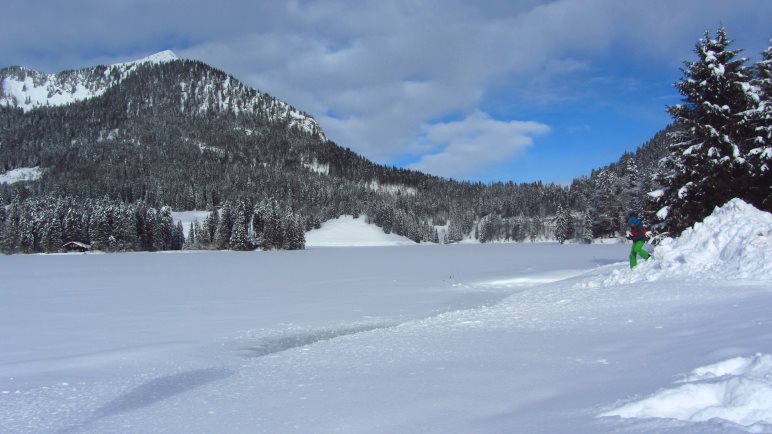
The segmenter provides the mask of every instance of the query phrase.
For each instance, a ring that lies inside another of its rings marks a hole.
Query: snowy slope
[[[43,171],[38,167],[33,167],[31,168],[19,168],[10,170],[4,173],[0,173],[0,183],[12,184],[21,181],[31,181],[39,179]]]
[[[0,257],[0,419],[7,433],[204,432],[274,433],[298,432],[551,433],[719,433],[772,432],[770,373],[772,349],[772,280],[764,276],[724,274],[705,280],[688,265],[684,273],[664,273],[655,280],[637,278],[615,284],[611,277],[630,274],[626,259],[629,245],[564,245],[539,243],[319,249],[288,252],[241,252],[149,253],[102,255],[21,255]],[[698,257],[701,264],[721,267],[725,259],[740,256],[766,226],[755,219],[756,211],[735,203],[718,210],[712,217],[740,213],[748,231],[739,230],[724,244],[709,221],[670,245],[672,249],[713,242],[727,246]],[[645,265],[656,272],[657,261],[670,261],[666,248]]]
[[[402,236],[394,234],[386,234],[382,229],[375,225],[369,224],[365,221],[366,217],[354,218],[350,216],[342,216],[336,219],[325,221],[319,229],[312,230],[306,233],[306,248],[316,247],[371,246],[382,246],[415,245],[414,241]]]

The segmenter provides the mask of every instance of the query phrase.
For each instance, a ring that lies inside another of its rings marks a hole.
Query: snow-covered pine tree
[[[591,244],[593,240],[593,220],[589,210],[585,210],[582,221],[582,240],[588,244]]]
[[[267,202],[266,209],[267,213],[263,233],[263,248],[268,249],[281,249],[284,242],[284,233],[285,227],[283,224],[283,215],[279,208],[280,206],[276,200],[271,200]]]
[[[526,234],[524,221],[525,217],[521,215],[517,217],[514,217],[511,222],[510,236],[513,241],[520,242],[524,241],[526,237]]]
[[[0,251],[2,251],[2,244],[4,236],[5,224],[7,218],[7,214],[5,206],[4,206],[2,201],[0,201]]]
[[[307,222],[306,228],[310,230],[311,229],[317,229],[321,228],[321,221],[317,215],[312,215]]]
[[[175,227],[171,213],[171,208],[164,205],[158,213],[153,235],[154,245],[154,249],[159,251],[168,250],[172,250],[175,246]]]
[[[288,230],[288,238],[287,248],[290,250],[301,250],[305,248],[305,242],[304,227],[305,225],[300,215],[293,215],[290,221],[290,227]]]
[[[626,153],[620,161],[620,168],[622,172],[621,197],[620,203],[626,206],[627,210],[640,214],[643,212],[644,206],[645,195],[644,187],[646,178],[642,175],[636,160],[632,154]]]
[[[540,217],[535,217],[531,218],[527,218],[526,223],[526,231],[529,241],[534,242],[538,239],[540,234],[541,234],[541,230],[543,226]]]
[[[172,250],[181,250],[185,242],[184,230],[183,229],[182,222],[178,220],[174,233],[173,237]]]
[[[6,216],[2,233],[2,238],[0,238],[0,250],[7,253],[12,253],[16,251],[18,244],[19,234],[20,208],[20,204],[18,199],[14,199],[8,209]]]
[[[706,30],[704,37],[698,41],[694,50],[698,57],[696,61],[686,62],[682,69],[683,79],[674,84],[683,97],[683,104],[669,107],[668,111],[678,124],[687,130],[685,140],[671,146],[670,154],[665,161],[665,171],[659,179],[664,191],[655,205],[660,208],[657,214],[666,229],[676,235],[711,213],[716,206],[722,205],[731,198],[744,195],[741,186],[750,171],[741,146],[745,130],[741,121],[744,113],[753,106],[747,90],[750,76],[745,65],[746,59],[736,57],[741,50],[729,50],[731,42],[724,28],[720,28],[714,40]]]
[[[758,97],[758,107],[749,113],[749,122],[753,127],[753,134],[748,142],[748,158],[751,168],[751,181],[749,185],[749,193],[752,203],[764,210],[772,211],[772,166],[772,44],[762,54],[761,60],[754,65],[754,77],[752,81],[752,89]]]
[[[196,218],[192,224],[192,232],[188,234],[186,241],[190,240],[191,249],[195,249],[195,250],[207,248],[209,243],[212,242],[209,240],[205,245],[204,242],[208,235],[208,231],[204,230],[200,222]]]
[[[211,247],[215,240],[217,227],[219,223],[219,215],[217,209],[212,209],[212,210],[207,217],[204,222],[202,228],[202,233],[200,238],[202,247],[207,248]]]
[[[157,225],[158,215],[158,211],[154,208],[148,207],[146,203],[140,201],[137,205],[137,209],[136,213],[138,222],[138,234],[141,240],[142,246],[142,250],[153,251],[155,243],[154,236],[156,232],[155,226]]]
[[[31,253],[35,252],[35,243],[34,218],[25,207],[23,212],[19,221],[19,241],[18,248],[21,253]]]
[[[297,235],[294,233],[297,228],[295,226],[295,215],[291,209],[288,207],[279,215],[281,216],[279,225],[281,229],[280,233],[281,237],[273,241],[274,248],[281,249],[288,249],[292,241]]]
[[[88,231],[90,242],[93,248],[97,250],[109,250],[110,246],[110,238],[112,231],[112,223],[110,220],[108,205],[101,201],[97,203],[92,212]]]
[[[254,249],[249,239],[247,228],[247,221],[246,210],[243,204],[239,204],[236,208],[233,223],[233,225],[229,242],[230,248],[233,250],[245,251]]]
[[[81,224],[81,217],[71,206],[64,216],[64,232],[62,235],[62,241],[66,243],[72,241],[85,242],[87,238],[83,236],[83,230]]]
[[[294,241],[294,247],[300,250],[305,249],[305,241],[306,243],[305,234],[305,227],[306,225],[305,220],[299,213],[296,217],[296,223],[297,235]]]
[[[493,229],[491,224],[492,215],[488,214],[480,218],[480,219],[477,225],[477,239],[482,243],[484,243],[492,240],[493,233]]]
[[[197,220],[195,220],[195,225],[193,221],[189,224],[188,235],[185,239],[183,246],[183,250],[191,250],[195,248],[196,242]]]
[[[226,201],[220,210],[220,214],[214,239],[215,248],[222,250],[230,248],[229,243],[233,227],[233,213],[230,203]]]
[[[47,212],[44,221],[43,232],[40,246],[44,252],[49,253],[58,252],[62,245],[62,232],[60,223],[53,212]]]
[[[141,248],[137,230],[137,226],[135,212],[131,206],[121,206],[116,215],[115,234],[117,241],[117,248],[121,251],[133,251]]]
[[[268,211],[267,206],[265,200],[263,200],[254,207],[251,221],[253,234],[255,238],[259,240],[264,238],[264,234],[266,221],[268,217]]]
[[[619,213],[622,206],[621,198],[622,186],[626,183],[619,178],[615,172],[609,169],[604,169],[595,174],[593,181],[592,193],[590,198],[590,202],[595,216],[595,232],[602,236],[612,237],[619,231]]]
[[[557,213],[555,223],[555,236],[559,243],[562,244],[569,238],[569,227],[570,219],[569,221],[570,214],[568,214],[562,205],[558,205]]]

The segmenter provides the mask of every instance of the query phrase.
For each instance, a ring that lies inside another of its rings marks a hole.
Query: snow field
[[[733,204],[654,255],[654,259],[631,272],[626,262],[629,245],[593,245],[521,244],[315,248],[297,252],[214,252],[12,256],[0,258],[0,328],[0,418],[5,433],[198,432],[504,433],[521,432],[729,433],[772,432],[772,314],[772,280],[764,274],[736,274],[735,258],[752,261],[765,252],[765,219],[741,204]],[[670,261],[697,245],[697,264],[679,272]],[[730,220],[749,227],[728,231],[721,216],[741,213]],[[708,279],[702,276],[711,267],[720,271]],[[645,265],[654,279],[639,276]],[[717,248],[701,248],[712,241]]]

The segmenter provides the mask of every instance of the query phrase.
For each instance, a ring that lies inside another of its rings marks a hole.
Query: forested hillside
[[[5,252],[56,251],[66,240],[87,243],[105,250],[154,250],[172,248],[303,248],[302,232],[337,216],[366,214],[373,224],[420,242],[455,242],[471,236],[481,241],[554,239],[591,241],[599,237],[616,237],[625,233],[625,215],[635,210],[661,230],[675,232],[740,191],[756,206],[769,210],[770,112],[769,49],[751,69],[735,58],[722,28],[716,41],[707,36],[696,45],[700,61],[687,63],[684,82],[676,83],[687,104],[670,108],[674,121],[633,153],[626,153],[616,162],[573,181],[572,185],[463,182],[376,164],[327,139],[314,118],[201,62],[171,59],[107,66],[49,76],[16,67],[0,70],[16,87],[0,91],[0,172],[38,167],[39,179],[0,183],[0,245]],[[181,241],[178,228],[153,238],[150,228],[172,210],[219,210]],[[80,214],[81,230],[68,229],[68,214]],[[702,77],[709,86],[690,86]],[[91,89],[87,96],[76,94],[84,89]]]
[[[3,168],[42,167],[44,176],[35,181],[0,185],[3,203],[24,207],[26,198],[46,196],[79,199],[101,199],[130,204],[140,202],[158,209],[167,205],[176,210],[214,209],[231,203],[250,210],[250,219],[261,202],[270,201],[285,214],[299,215],[306,229],[339,215],[366,213],[380,227],[419,241],[437,241],[435,226],[451,223],[448,241],[458,240],[471,233],[478,218],[491,214],[506,219],[517,218],[529,227],[523,235],[542,238],[546,234],[543,220],[556,212],[558,204],[570,202],[568,189],[557,185],[530,184],[516,185],[511,183],[488,185],[448,180],[413,171],[377,165],[327,140],[312,120],[298,117],[296,110],[270,96],[247,87],[226,74],[199,62],[176,61],[137,66],[131,75],[99,96],[63,106],[38,108],[25,112],[19,108],[0,107],[0,164]],[[500,236],[513,236],[510,226]]]

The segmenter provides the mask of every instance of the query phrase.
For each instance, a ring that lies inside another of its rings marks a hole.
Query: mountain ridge
[[[48,74],[21,66],[13,66],[0,69],[0,105],[20,108],[26,112],[37,108],[68,105],[100,96],[109,89],[120,84],[142,65],[156,65],[170,62],[183,61],[172,50],[165,50],[137,60],[107,65],[100,65]],[[270,109],[278,117],[284,116],[293,124],[324,137],[321,127],[311,115],[296,109],[287,103],[271,97],[275,107]],[[227,77],[227,83],[235,82],[234,86],[252,90],[252,88],[244,84],[232,76],[224,73]],[[271,96],[258,90],[254,89],[258,96]],[[221,105],[228,102],[220,100]]]
[[[129,75],[136,66],[147,63],[159,63],[178,60],[177,56],[169,49],[134,61],[105,65],[99,65],[73,70],[67,70],[55,73],[46,73],[22,66],[16,66],[0,69],[0,105],[5,105],[11,107],[19,107],[25,111],[44,106],[59,106],[99,96],[109,88],[119,83]]]

